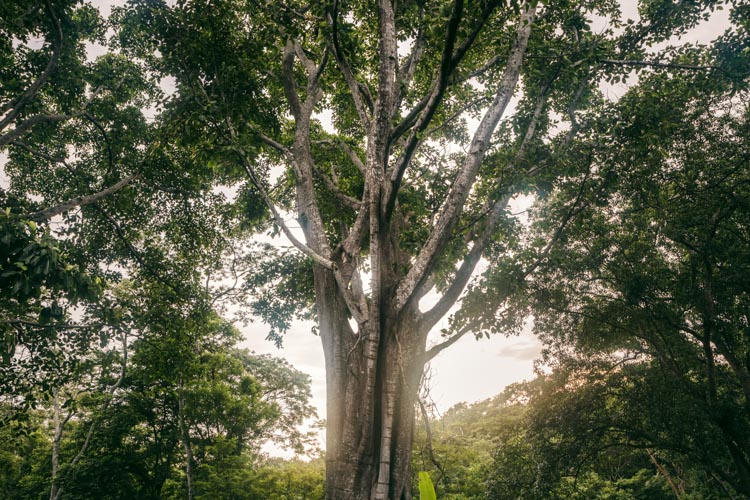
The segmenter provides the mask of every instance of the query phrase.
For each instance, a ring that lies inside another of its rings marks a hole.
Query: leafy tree
[[[174,159],[153,154],[154,128],[148,117],[161,96],[161,90],[138,63],[110,48],[106,33],[112,26],[92,5],[75,0],[17,1],[4,2],[0,12],[0,73],[3,84],[0,90],[0,146],[3,180],[0,190],[0,335],[3,361],[0,365],[0,386],[19,408],[33,407],[40,398],[51,397],[52,390],[74,377],[78,366],[101,346],[120,337],[122,321],[114,312],[121,309],[110,288],[126,275],[144,274],[186,295],[181,283],[204,272],[193,268],[202,258],[194,251],[189,266],[183,258],[186,250],[202,247],[204,258],[224,250],[211,227],[221,227],[222,205],[210,195],[186,188],[201,180],[195,168],[189,183],[172,168]],[[89,49],[105,53],[90,58]]]
[[[64,487],[83,498],[118,498],[124,495],[134,495],[140,498],[159,498],[169,495],[209,498],[226,493],[228,499],[241,495],[241,489],[234,489],[229,478],[247,475],[259,459],[261,446],[270,441],[302,451],[311,440],[296,428],[315,412],[309,403],[310,394],[309,377],[297,371],[284,361],[266,356],[256,356],[235,347],[240,337],[236,330],[216,316],[205,301],[177,302],[172,290],[151,282],[151,288],[133,288],[124,302],[140,313],[134,317],[137,335],[119,397],[110,405],[101,409],[94,407],[87,421],[99,422],[86,455],[70,475]],[[88,438],[85,424],[74,439],[73,450]],[[105,485],[101,480],[102,476],[110,478]]]
[[[505,434],[497,445],[487,479],[488,495],[492,498],[682,498],[732,498],[738,494],[722,477],[731,467],[731,458],[718,440],[720,431],[701,407],[682,393],[685,389],[676,384],[653,363],[598,359],[566,363],[550,374],[515,390],[525,400],[523,418],[518,421],[515,434]],[[673,404],[664,406],[665,399]]]
[[[538,212],[537,227],[546,233],[553,221],[577,213],[522,300],[531,296],[537,331],[549,344],[549,362],[571,372],[568,385],[578,376],[587,386],[573,396],[557,395],[588,418],[570,419],[568,432],[582,443],[581,432],[600,428],[603,442],[653,449],[678,463],[686,461],[710,480],[713,497],[750,494],[750,433],[750,371],[747,329],[748,287],[744,277],[748,270],[748,138],[747,73],[715,72],[711,74],[676,72],[641,76],[641,83],[611,107],[593,140],[606,140],[609,147],[590,146],[591,160],[586,171],[559,184],[559,189]],[[723,68],[747,67],[748,9],[740,7],[732,11],[737,30],[719,39],[712,52]],[[577,206],[569,203],[571,192],[577,192]],[[598,402],[612,400],[610,407]]]
[[[522,317],[500,312],[508,296],[536,264],[518,259],[519,226],[506,208],[514,195],[566,179],[577,166],[574,156],[586,150],[575,137],[604,106],[598,84],[623,79],[633,67],[709,70],[715,55],[699,48],[671,48],[654,55],[655,46],[691,28],[717,6],[716,2],[650,2],[642,6],[640,24],[622,22],[615,2],[531,2],[382,2],[282,3],[271,8],[257,3],[184,1],[172,6],[159,2],[135,3],[117,14],[123,50],[145,62],[155,74],[173,76],[177,88],[159,119],[166,151],[182,151],[195,160],[184,167],[212,168],[214,184],[235,192],[236,212],[252,220],[239,230],[264,230],[272,223],[306,258],[302,261],[288,253],[249,255],[245,264],[271,259],[247,284],[256,297],[251,309],[273,325],[272,337],[279,337],[293,315],[314,311],[327,363],[327,497],[410,498],[411,443],[414,431],[414,405],[424,363],[469,331],[482,335],[520,327]],[[444,341],[427,351],[427,334],[465,292],[461,309],[454,315]],[[486,275],[467,287],[482,256],[490,263]],[[286,222],[285,211],[295,213],[304,237],[300,239]],[[587,20],[596,14],[610,26],[596,33]],[[514,94],[521,98],[514,115],[502,120]],[[566,131],[553,126],[556,115],[570,118]],[[440,297],[431,305],[421,301],[433,288]],[[277,266],[296,270],[286,276],[269,270]],[[552,229],[538,250],[557,240]],[[470,117],[480,122],[476,128],[467,126]]]
[[[500,443],[505,443],[521,433],[521,421],[526,412],[525,406],[513,399],[514,391],[510,388],[501,394],[489,399],[472,404],[458,403],[438,418],[431,419],[425,410],[415,436],[413,466],[414,470],[427,471],[433,479],[438,498],[459,499],[485,498],[486,484],[495,451]],[[509,467],[502,470],[503,474],[520,474],[517,469]],[[423,421],[429,418],[428,425]]]
[[[323,459],[318,459],[310,461],[272,459],[252,468],[226,470],[219,467],[211,470],[212,475],[206,477],[206,485],[202,488],[205,493],[205,498],[237,498],[258,499],[275,498],[287,500],[318,499],[324,498],[324,488],[325,466]]]

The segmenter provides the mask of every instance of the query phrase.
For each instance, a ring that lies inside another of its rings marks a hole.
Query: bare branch
[[[426,333],[445,315],[456,302],[466,286],[491,238],[493,232],[503,212],[511,198],[511,194],[505,194],[494,203],[487,219],[485,228],[481,236],[474,241],[472,248],[466,256],[456,272],[453,280],[448,288],[433,307],[422,315],[419,322],[419,331]]]
[[[436,458],[433,447],[433,437],[428,414],[424,402],[421,397],[417,399],[421,412],[424,424],[426,435],[426,443],[429,456],[432,463],[437,467],[441,474],[440,478],[436,479],[436,483],[445,477],[446,475],[445,471],[441,463]]]
[[[126,177],[109,187],[93,194],[74,198],[54,206],[21,217],[37,222],[46,221],[58,215],[78,207],[87,206],[121,190],[140,176],[136,175],[131,175]]]
[[[426,333],[444,316],[458,299],[463,291],[483,253],[491,239],[492,233],[497,226],[506,207],[512,196],[511,192],[501,195],[494,203],[488,199],[486,208],[482,211],[489,214],[482,235],[470,234],[468,240],[473,242],[472,248],[464,259],[460,267],[456,272],[453,281],[435,305],[420,318],[419,325],[419,330]],[[556,73],[552,79],[542,86],[536,100],[534,111],[523,138],[510,165],[508,170],[513,171],[524,155],[530,142],[534,136],[538,122],[552,81],[557,77]]]
[[[452,11],[446,25],[445,41],[441,53],[441,61],[436,75],[432,83],[430,91],[407,115],[392,132],[390,138],[391,142],[395,141],[409,129],[415,126],[405,148],[413,150],[416,146],[417,134],[425,129],[441,101],[449,82],[449,76],[455,68],[457,62],[453,53],[459,27],[463,14],[463,0],[454,0]],[[393,178],[402,176],[403,172],[399,175],[399,167],[407,165],[411,158],[410,154],[402,155],[403,159],[399,159],[398,166],[394,170]]]
[[[242,166],[247,174],[250,181],[260,194],[271,213],[276,223],[290,242],[301,251],[315,262],[325,268],[331,270],[333,269],[333,263],[328,259],[320,255],[308,246],[299,240],[292,232],[287,225],[271,199],[267,191],[254,171],[245,151],[239,144],[236,132],[228,116],[226,119],[227,128],[234,143],[234,148],[238,155]]]
[[[291,157],[291,150],[282,144],[261,132],[256,130],[256,132],[261,141],[275,149],[278,152],[284,156]],[[251,127],[255,127],[251,125]]]
[[[276,223],[290,242],[297,248],[310,258],[316,263],[329,270],[333,270],[333,263],[328,259],[320,255],[298,239],[289,228],[281,216],[267,192],[265,188],[255,174],[251,167],[243,150],[237,148],[240,155],[242,165],[249,177],[253,185],[261,195],[270,211]]]
[[[63,33],[60,21],[54,13],[49,2],[45,2],[47,9],[55,24],[56,30],[56,36],[53,42],[53,50],[49,61],[45,69],[21,96],[14,100],[9,101],[0,108],[0,113],[8,113],[0,122],[0,132],[4,129],[16,118],[18,114],[27,103],[34,98],[41,88],[47,81],[58,63],[61,52],[63,41]]]
[[[26,326],[34,328],[72,329],[79,329],[96,328],[104,325],[98,324],[79,325],[64,323],[56,323],[52,322],[48,323],[41,323],[37,321],[20,318],[14,318],[10,319],[0,319],[0,324],[15,325]]]
[[[311,60],[305,54],[303,49],[297,40],[293,40],[293,45],[294,51],[297,57],[301,61],[307,72],[309,76],[311,76],[317,73],[317,65]]]
[[[370,124],[370,120],[365,102],[365,95],[369,95],[369,109],[373,110],[372,99],[366,85],[360,85],[355,76],[348,61],[346,59],[340,45],[338,23],[338,10],[339,2],[336,0],[333,3],[332,10],[328,18],[328,24],[331,26],[333,51],[334,56],[350,91],[353,99],[356,111],[365,130],[369,128]],[[367,94],[364,93],[363,89],[367,89]]]
[[[384,208],[384,214],[388,220],[391,215],[403,176],[419,145],[424,139],[424,132],[430,124],[435,112],[442,101],[454,70],[462,60],[475,40],[487,20],[496,6],[496,2],[488,2],[483,10],[471,32],[454,51],[459,25],[462,17],[463,5],[462,0],[456,0],[451,16],[446,26],[446,33],[439,71],[430,95],[417,106],[420,110],[419,118],[414,119],[413,111],[402,122],[391,135],[390,141],[394,140],[411,127],[411,131],[406,141],[402,152],[390,173],[390,183],[386,189],[386,202]]]
[[[483,96],[468,102],[461,106],[441,123],[430,129],[424,133],[424,137],[430,137],[434,134],[447,126],[462,115],[466,111],[474,107],[480,106],[486,103],[490,98]]]

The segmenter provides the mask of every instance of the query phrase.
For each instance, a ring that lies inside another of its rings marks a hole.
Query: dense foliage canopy
[[[283,2],[133,1],[115,8],[106,20],[91,4],[75,0],[13,1],[0,5],[0,387],[1,431],[26,452],[3,450],[6,484],[49,497],[261,496],[250,477],[271,488],[278,474],[296,474],[294,485],[333,498],[408,498],[417,490],[411,467],[430,468],[439,494],[538,497],[750,495],[749,186],[750,9],[744,2],[642,0],[634,22],[614,0],[528,2],[480,0]],[[489,403],[451,411],[441,422],[447,432],[412,458],[415,410],[425,364],[465,335],[517,334],[530,317],[546,347],[542,379]],[[231,320],[263,319],[278,345],[294,319],[313,319],[325,353],[328,391],[325,487],[321,487],[318,466],[286,463],[259,470],[260,445],[269,440],[299,449],[308,439],[296,427],[311,411],[308,378],[283,362],[241,351]],[[726,8],[726,30],[704,44],[678,40]],[[510,210],[520,193],[535,199],[527,225]],[[464,420],[478,426],[457,442],[451,440]],[[428,345],[428,334],[440,324],[443,337]],[[267,243],[270,236],[282,235],[291,246]]]

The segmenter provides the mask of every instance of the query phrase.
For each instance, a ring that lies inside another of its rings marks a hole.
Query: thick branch
[[[485,228],[481,236],[476,240],[457,271],[451,284],[435,305],[420,318],[419,330],[423,332],[429,331],[450,309],[456,302],[466,286],[491,238],[493,232],[507,204],[511,198],[511,194],[504,194],[493,205],[487,220]]]
[[[59,163],[64,165],[68,170],[73,170],[66,162],[65,158],[53,156],[49,154],[31,147],[31,146],[24,142],[16,140],[9,142],[9,145],[18,147],[26,151],[32,155],[43,159],[52,163]]]
[[[298,93],[294,79],[294,64],[295,52],[293,43],[290,39],[286,45],[283,52],[282,69],[282,76],[284,91],[290,106],[290,111],[296,120],[301,114],[301,106]]]
[[[34,328],[72,329],[79,329],[96,328],[104,325],[79,325],[63,323],[56,323],[52,322],[48,323],[41,323],[37,321],[20,318],[15,318],[11,319],[0,319],[0,324],[26,326]]]
[[[414,296],[414,292],[418,289],[431,272],[437,260],[437,257],[446,244],[460,216],[479,168],[490,145],[490,139],[514,92],[531,30],[531,26],[535,11],[533,7],[527,7],[521,17],[518,35],[510,55],[501,84],[491,105],[482,120],[474,136],[462,168],[451,189],[438,217],[435,226],[406,276],[399,284],[394,300],[397,310],[401,310]]]
[[[56,122],[65,121],[80,116],[83,112],[79,112],[72,114],[40,114],[34,115],[24,120],[20,123],[12,130],[0,136],[0,147],[1,147],[13,142],[34,125],[45,122]]]
[[[284,156],[291,156],[291,151],[287,147],[277,141],[266,135],[260,132],[255,131],[258,135],[262,142],[272,147],[278,152]]]
[[[389,173],[389,183],[386,187],[384,213],[386,220],[390,220],[402,179],[407,167],[411,161],[420,141],[420,137],[429,124],[444,96],[451,74],[457,65],[457,59],[454,55],[454,48],[461,19],[463,15],[463,0],[455,0],[451,14],[446,26],[445,42],[443,48],[440,65],[437,76],[432,85],[432,89],[406,142],[404,148],[395,165]],[[392,142],[401,132],[395,131],[390,138]],[[403,127],[403,123],[409,121],[405,119],[399,127]]]
[[[446,340],[434,346],[425,352],[424,357],[424,362],[426,363],[430,361],[435,357],[441,352],[451,346],[463,337],[467,333],[471,331],[471,327],[468,323],[458,332],[450,337]]]
[[[489,212],[484,230],[478,238],[475,232],[469,238],[474,241],[472,248],[464,259],[451,284],[435,305],[420,318],[419,325],[419,330],[426,333],[445,315],[456,302],[462,293],[483,253],[488,244],[505,208],[512,197],[511,192],[501,196],[493,203],[488,199],[488,206],[483,212]],[[542,88],[537,98],[534,111],[522,141],[509,168],[512,171],[522,158],[535,133],[551,82],[547,82]]]

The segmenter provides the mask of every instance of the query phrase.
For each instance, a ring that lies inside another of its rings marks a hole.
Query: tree
[[[2,71],[24,76],[4,90],[0,146],[10,148],[8,202],[13,222],[41,218],[46,229],[52,216],[66,214],[66,239],[82,271],[119,275],[118,265],[145,270],[164,285],[178,291],[184,276],[201,281],[222,269],[221,256],[235,249],[233,263],[255,272],[247,281],[237,273],[238,287],[217,292],[238,297],[251,286],[256,293],[250,308],[270,322],[277,338],[295,314],[314,314],[327,360],[327,497],[408,498],[415,400],[424,364],[470,331],[480,335],[518,329],[523,317],[504,310],[508,298],[549,253],[580,208],[574,189],[559,226],[548,226],[528,258],[521,250],[520,226],[507,207],[514,194],[565,186],[594,155],[598,126],[608,121],[599,83],[623,79],[633,67],[655,72],[690,71],[737,74],[743,67],[721,55],[743,45],[740,29],[714,50],[669,47],[658,54],[654,47],[694,26],[718,3],[654,1],[642,5],[640,24],[622,22],[615,2],[525,4],[489,1],[395,2],[380,0],[375,7],[367,2],[285,3],[272,7],[250,2],[136,2],[114,15],[115,51],[93,62],[85,61],[76,26],[89,26],[105,42],[98,17],[76,3],[9,4],[4,32]],[[241,241],[272,226],[287,237],[302,255],[246,250]],[[141,109],[156,102],[156,80],[173,76],[177,89],[153,124],[146,120]],[[427,335],[461,298],[461,307],[451,317],[444,341],[427,349]],[[297,237],[284,218],[287,211],[295,212],[304,237]],[[13,255],[1,263],[24,271],[26,257]],[[37,51],[24,42],[33,33],[46,41]],[[595,16],[610,23],[603,30],[593,30],[588,20]],[[37,315],[48,305],[35,303],[28,313]],[[734,21],[741,26],[743,7],[738,5]],[[488,265],[480,276],[476,267],[483,257]],[[438,299],[425,298],[434,289]]]
[[[74,470],[67,473],[65,486],[72,494],[85,498],[115,498],[131,494],[141,498],[161,498],[168,495],[196,498],[218,497],[223,491],[228,499],[243,493],[233,488],[231,478],[248,475],[259,461],[261,446],[270,441],[303,452],[311,440],[297,428],[307,418],[316,416],[310,402],[310,378],[282,360],[266,356],[257,356],[237,348],[239,333],[216,315],[199,293],[193,302],[180,301],[172,290],[152,281],[143,280],[143,288],[128,288],[124,302],[134,311],[132,352],[129,366],[117,398],[109,406],[93,405],[85,424],[79,427],[72,444],[74,451],[91,438],[90,450]],[[87,433],[94,421],[99,424],[90,438]],[[111,478],[103,485],[101,477]]]
[[[526,406],[513,399],[516,394],[512,387],[494,397],[474,404],[460,403],[452,407],[438,418],[430,418],[426,406],[417,425],[424,428],[424,432],[418,428],[415,434],[413,465],[416,470],[428,472],[433,480],[438,498],[475,499],[486,498],[486,484],[488,479],[496,474],[515,476],[521,475],[519,468],[508,467],[493,469],[492,457],[496,449],[507,444],[522,433],[520,423],[526,412]]]
[[[160,2],[137,3],[119,13],[122,49],[146,62],[155,73],[175,77],[176,91],[160,118],[166,148],[190,153],[191,165],[207,165],[215,172],[214,183],[235,194],[239,212],[267,220],[305,256],[304,260],[283,253],[276,262],[293,267],[304,280],[296,284],[263,266],[259,275],[283,290],[295,290],[290,298],[260,286],[253,309],[265,315],[279,335],[292,313],[313,308],[325,355],[327,378],[326,495],[331,498],[410,498],[411,443],[414,431],[414,404],[424,364],[469,331],[488,334],[519,326],[523,318],[502,313],[502,306],[519,281],[535,269],[539,255],[526,262],[518,258],[518,223],[507,211],[514,194],[546,186],[578,166],[576,134],[591,125],[581,120],[603,102],[598,83],[624,78],[632,68],[713,71],[704,51],[675,49],[645,57],[654,46],[691,28],[717,5],[713,2],[676,3],[659,1],[643,4],[640,23],[621,23],[618,6],[611,2],[570,3],[464,2],[380,2],[335,1],[328,3],[283,2],[272,7],[258,3],[185,1],[172,7]],[[427,350],[427,334],[463,295],[462,308],[455,314],[443,342]],[[485,277],[468,286],[482,256],[490,263]],[[608,20],[609,27],[597,33],[587,20],[595,14]],[[553,228],[538,252],[542,258],[559,236]],[[293,210],[303,234],[299,239],[284,217]],[[514,96],[520,97],[513,116],[501,122]],[[554,126],[555,115],[569,120],[563,132]],[[440,297],[430,305],[422,299],[434,288]],[[243,229],[266,229],[267,222],[245,225]],[[322,112],[330,116],[330,127],[320,120]],[[270,174],[282,172],[274,187]],[[475,118],[480,124],[469,128],[467,119]],[[269,306],[283,301],[281,311]]]
[[[20,411],[32,408],[76,376],[77,370],[111,342],[118,342],[127,326],[112,288],[124,277],[142,276],[159,281],[184,299],[193,292],[187,283],[211,269],[197,263],[216,260],[214,252],[224,251],[214,228],[224,227],[224,207],[213,197],[188,186],[201,182],[198,168],[192,169],[189,181],[176,173],[171,159],[153,153],[154,127],[147,117],[162,93],[140,64],[111,49],[106,32],[111,26],[91,4],[66,0],[39,2],[20,1],[4,2],[0,10],[0,154],[0,206],[0,346],[2,350],[0,385],[4,398]],[[88,50],[92,48],[105,52],[95,57]]]
[[[522,401],[522,418],[517,421],[514,431],[502,434],[494,453],[494,460],[487,478],[488,496],[492,498],[723,498],[744,497],[740,490],[724,480],[731,475],[732,459],[722,442],[720,430],[698,396],[690,394],[684,382],[676,380],[656,363],[591,354],[585,359],[568,359],[559,363],[553,372],[521,385],[509,391]]]
[[[747,438],[750,427],[750,363],[747,332],[748,286],[742,278],[748,271],[748,138],[747,73],[736,71],[722,74],[682,73],[643,75],[640,84],[609,109],[610,121],[599,132],[613,147],[595,149],[591,168],[566,184],[541,207],[537,224],[546,225],[570,213],[569,194],[577,193],[580,211],[525,293],[531,296],[537,331],[546,340],[552,365],[577,367],[570,378],[582,377],[600,397],[614,393],[625,402],[616,411],[599,408],[606,416],[601,423],[586,422],[592,428],[609,428],[606,439],[654,449],[657,454],[677,455],[690,461],[717,485],[740,496],[750,495],[750,444]],[[712,52],[723,68],[747,68],[748,11],[745,7],[734,10],[737,31],[719,39]],[[579,408],[576,412],[595,415],[594,408]],[[597,397],[585,397],[588,406]]]

